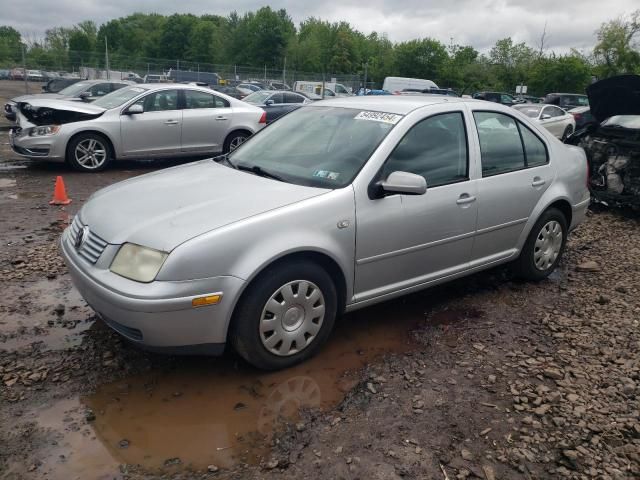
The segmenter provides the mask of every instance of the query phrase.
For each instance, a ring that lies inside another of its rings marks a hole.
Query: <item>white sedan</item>
[[[537,104],[521,104],[513,107],[542,125],[555,136],[563,140],[575,131],[575,120],[573,116],[561,108],[553,105]]]

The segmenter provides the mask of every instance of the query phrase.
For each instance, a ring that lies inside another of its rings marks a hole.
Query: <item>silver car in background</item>
[[[207,88],[180,84],[143,84],[120,89],[89,104],[44,98],[34,98],[18,104],[18,128],[10,132],[11,146],[16,153],[27,158],[65,161],[77,170],[93,172],[104,169],[111,160],[192,156],[231,151],[266,125],[266,115],[263,110]]]
[[[281,118],[230,154],[127,180],[98,191],[83,207],[61,238],[63,254],[77,290],[109,326],[134,343],[173,352],[220,353],[228,342],[251,364],[266,369],[286,368],[313,355],[329,335],[338,315],[510,261],[523,279],[542,280],[558,265],[569,232],[584,219],[590,198],[586,187],[587,165],[584,150],[562,144],[551,133],[511,108],[488,102],[435,96],[403,97],[351,97],[315,102]]]

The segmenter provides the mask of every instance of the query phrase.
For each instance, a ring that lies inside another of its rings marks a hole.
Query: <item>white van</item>
[[[386,77],[384,81],[382,89],[392,93],[400,92],[404,90],[414,91],[418,92],[426,89],[439,88],[432,80],[421,79],[400,77]]]
[[[322,95],[322,90],[323,82],[307,81],[296,81],[294,84],[294,91],[318,95]],[[329,90],[335,95],[327,95],[330,96],[350,96],[353,94],[343,84],[331,82],[324,82],[325,90]]]

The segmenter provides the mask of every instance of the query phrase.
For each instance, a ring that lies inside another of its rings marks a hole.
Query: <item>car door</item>
[[[478,225],[472,253],[472,265],[489,263],[509,257],[515,253],[518,240],[529,217],[540,199],[553,180],[554,174],[548,158],[548,148],[543,137],[514,118],[504,113],[480,109],[473,111],[475,135],[475,140],[478,141],[481,154],[481,177],[478,181]]]
[[[387,178],[393,171],[403,171],[423,175],[427,182],[427,192],[423,195],[390,195],[380,198],[356,191],[356,246],[355,285],[356,301],[365,300],[428,282],[464,270],[470,258],[477,218],[476,186],[469,174],[470,168],[466,121],[464,112],[448,106],[442,106],[430,116],[420,119],[403,137],[389,156],[373,182]]]
[[[545,107],[542,112],[540,118],[540,123],[556,137],[561,137],[563,133],[565,126],[563,122],[564,111],[559,108],[555,106],[549,106]]]
[[[283,105],[284,99],[282,92],[276,92],[271,95],[266,99],[264,105],[260,107],[263,108],[267,113],[267,124],[277,119],[284,113],[285,105]]]
[[[127,114],[126,109],[120,117],[120,124],[123,155],[129,157],[152,156],[161,156],[178,153],[181,147],[182,112],[179,108],[178,95],[178,90],[174,89],[155,90],[134,103],[143,107],[144,112],[137,114]]]
[[[197,90],[184,90],[184,101],[181,149],[184,152],[218,152],[223,150],[224,141],[229,131],[233,118],[233,111],[228,101],[214,94]]]

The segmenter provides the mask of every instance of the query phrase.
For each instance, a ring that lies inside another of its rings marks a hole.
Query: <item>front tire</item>
[[[337,313],[337,294],[335,286],[329,274],[320,266],[311,262],[304,261],[287,264],[281,264],[269,269],[258,276],[247,289],[236,309],[231,326],[230,340],[236,351],[249,363],[261,369],[272,370],[287,368],[303,361],[314,355],[330,335]]]
[[[105,169],[112,157],[112,151],[109,143],[103,136],[92,133],[84,133],[76,136],[68,143],[66,154],[66,160],[69,165],[76,170],[84,172],[96,172]]]
[[[562,212],[555,208],[548,208],[541,216],[535,224],[528,237],[519,258],[515,263],[516,274],[522,279],[534,281],[539,281],[549,276],[556,267],[560,260],[565,247],[568,229],[567,220]]]

